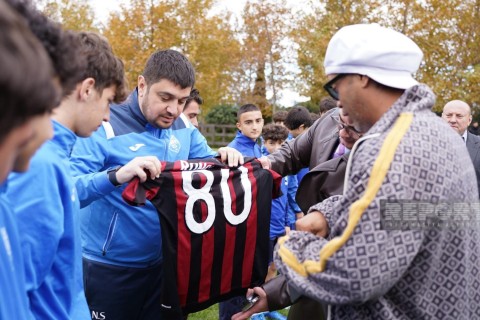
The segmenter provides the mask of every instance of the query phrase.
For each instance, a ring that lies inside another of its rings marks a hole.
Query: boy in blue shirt
[[[228,146],[237,150],[244,156],[260,158],[262,156],[261,149],[257,141],[261,135],[264,122],[261,111],[256,105],[251,104],[247,104],[240,107],[237,113],[237,121],[236,125],[238,129],[237,135]]]
[[[20,245],[19,235],[11,204],[5,194],[9,187],[4,181],[14,165],[15,159],[25,146],[35,135],[33,123],[49,115],[60,95],[59,89],[53,81],[53,68],[45,50],[27,27],[24,20],[17,15],[5,2],[0,1],[0,89],[0,167],[0,319],[32,319],[28,304],[23,266],[23,257]]]
[[[53,124],[54,137],[41,147],[30,162],[31,171],[21,174],[12,174],[9,178],[9,189],[7,195],[12,200],[16,200],[15,216],[21,236],[21,244],[24,257],[24,266],[26,277],[26,285],[31,311],[36,319],[87,319],[91,317],[87,304],[83,288],[79,218],[79,202],[70,169],[69,158],[78,135],[84,137],[90,136],[104,121],[109,119],[109,102],[120,101],[124,98],[124,74],[123,63],[114,55],[110,46],[104,38],[94,33],[84,33],[74,34],[75,46],[78,55],[85,58],[80,80],[73,91],[64,93],[64,97],[59,107],[54,110],[52,116],[38,126],[37,140],[51,138]],[[28,168],[29,163],[22,156],[15,161],[19,171]],[[46,131],[51,136],[45,136]]]

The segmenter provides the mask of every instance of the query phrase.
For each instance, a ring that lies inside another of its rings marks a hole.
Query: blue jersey
[[[72,131],[58,123],[54,122],[54,138],[43,145],[31,160],[29,171],[20,174],[16,173],[9,176],[9,186],[7,195],[11,200],[15,200],[15,216],[20,234],[26,274],[26,285],[31,309],[36,319],[71,319],[75,317],[89,319],[89,311],[83,289],[80,235],[78,216],[79,212],[79,205],[76,191],[69,167],[69,156],[77,136]]]
[[[134,91],[123,104],[111,107],[111,119],[89,138],[78,139],[73,151],[71,161],[81,206],[81,220],[83,255],[87,259],[115,265],[130,267],[147,267],[160,263],[162,258],[160,225],[156,209],[150,202],[143,207],[132,207],[123,201],[121,194],[125,186],[115,187],[109,182],[107,174],[108,169],[125,164],[138,156],[155,156],[164,161],[170,161],[213,157],[217,154],[208,146],[204,137],[182,114],[169,129],[157,129],[149,124],[141,112],[138,102],[137,91]]]
[[[228,146],[235,149],[241,153],[244,156],[260,158],[262,156],[262,152],[260,147],[257,142],[249,138],[244,135],[239,131],[238,130],[236,137],[230,142]]]
[[[26,294],[23,262],[19,237],[14,215],[11,209],[11,205],[6,196],[7,184],[0,184],[0,319],[33,319],[28,306],[27,293]]]

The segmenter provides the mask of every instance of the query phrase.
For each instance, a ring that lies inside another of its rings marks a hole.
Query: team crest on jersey
[[[169,150],[174,151],[172,152],[179,153],[180,151],[181,145],[179,140],[174,136],[172,135],[170,139],[169,146]]]

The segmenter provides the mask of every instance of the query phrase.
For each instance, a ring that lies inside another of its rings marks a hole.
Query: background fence
[[[227,146],[227,144],[231,142],[236,135],[237,129],[235,125],[223,125],[209,124],[205,124],[199,123],[199,129],[206,139],[207,139],[208,143],[211,148],[217,148]]]

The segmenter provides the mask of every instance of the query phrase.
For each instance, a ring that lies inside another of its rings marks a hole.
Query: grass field
[[[188,320],[217,320],[218,318],[218,304],[215,304],[209,308],[196,313],[191,314],[188,316]],[[279,312],[284,315],[286,316],[288,314],[288,310],[280,310]]]

